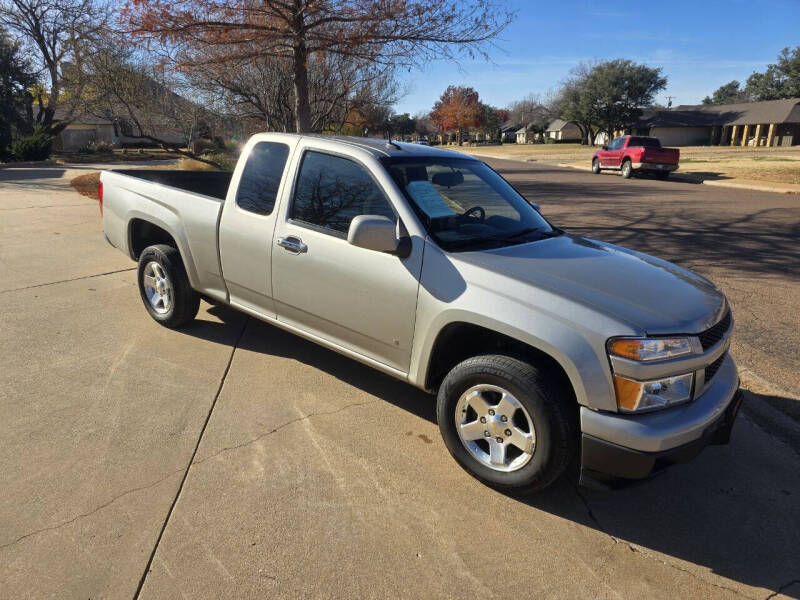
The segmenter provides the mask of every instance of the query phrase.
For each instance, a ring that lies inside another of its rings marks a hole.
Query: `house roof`
[[[500,124],[500,130],[504,132],[511,131],[515,131],[520,128],[521,125],[515,121],[509,120]]]
[[[552,121],[547,127],[546,131],[560,131],[568,125],[572,125],[572,122],[557,118]]]
[[[112,124],[111,120],[92,115],[76,113],[72,117],[71,124],[100,125],[105,125]],[[61,121],[65,119],[67,111],[62,108],[56,108],[54,115],[54,121]]]
[[[664,126],[668,127],[693,126],[709,126],[781,123],[800,123],[800,98],[792,98],[778,100],[721,105],[681,105],[671,109],[646,112],[632,127],[647,127]]]

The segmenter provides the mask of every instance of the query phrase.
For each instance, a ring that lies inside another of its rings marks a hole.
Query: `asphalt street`
[[[103,240],[96,203],[73,192],[68,183],[79,171],[54,168],[0,170],[0,479],[0,598],[475,598],[800,598],[800,451],[742,413],[729,446],[709,447],[700,457],[642,485],[611,493],[582,490],[568,476],[544,493],[528,498],[510,497],[480,485],[453,463],[439,436],[431,397],[355,362],[225,308],[203,304],[197,321],[180,332],[163,329],[149,318],[138,297],[133,263]],[[714,280],[730,297],[737,323],[734,357],[788,404],[797,392],[800,198],[643,179],[630,181],[543,166],[490,161],[558,225],[578,233],[627,245],[689,266]]]

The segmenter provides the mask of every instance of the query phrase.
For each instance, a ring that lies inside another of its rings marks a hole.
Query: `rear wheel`
[[[599,160],[596,157],[592,162],[592,169],[591,169],[593,174],[599,174],[601,171]]]
[[[623,178],[627,179],[631,177],[633,172],[631,161],[625,158],[621,166],[621,173]]]
[[[199,294],[192,289],[178,249],[168,245],[160,244],[147,247],[140,255],[138,267],[138,283],[142,300],[146,309],[153,319],[166,327],[177,328],[193,320],[198,313],[200,298]]]
[[[670,177],[670,172],[668,171],[657,171],[655,174],[658,179],[662,180],[666,180]]]
[[[511,357],[498,355],[485,355],[469,359],[457,365],[446,377],[440,388],[437,400],[437,418],[444,441],[452,456],[470,474],[486,484],[507,491],[532,492],[544,489],[562,474],[573,456],[577,434],[577,416],[576,405],[571,393],[555,378],[535,366]]]

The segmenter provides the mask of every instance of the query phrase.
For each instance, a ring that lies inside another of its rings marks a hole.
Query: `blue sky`
[[[543,93],[558,86],[573,66],[583,60],[627,58],[662,68],[668,79],[668,87],[657,99],[665,104],[667,95],[674,96],[676,105],[698,103],[719,86],[733,79],[744,82],[754,70],[761,70],[774,59],[783,47],[800,45],[800,0],[697,0],[690,2],[675,0],[600,1],[566,0],[543,2],[532,0],[508,0],[508,7],[518,13],[515,22],[504,31],[489,51],[490,61],[462,59],[458,64],[441,61],[403,75],[401,79],[409,92],[395,107],[395,111],[414,113],[430,110],[447,85],[467,85],[475,88],[484,102],[501,107],[530,93]]]

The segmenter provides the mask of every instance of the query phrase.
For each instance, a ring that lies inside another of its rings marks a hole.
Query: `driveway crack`
[[[783,592],[787,588],[795,584],[800,584],[800,579],[794,579],[781,586],[776,590],[768,595],[764,600],[770,600],[774,598]]]
[[[145,490],[155,486],[178,473],[182,472],[185,469],[181,468],[173,471],[167,474],[155,481],[138,487],[127,490],[121,493],[102,504],[87,512],[75,516],[56,525],[45,527],[25,534],[9,542],[0,545],[1,549],[14,545],[23,540],[42,533],[59,529],[75,522],[83,518],[90,516],[114,503],[118,500],[124,497],[139,491]]]
[[[702,583],[751,600],[757,600],[736,589],[709,581],[704,578],[681,566],[665,560],[630,543],[613,536],[600,522],[592,509],[586,496],[582,492],[577,484],[574,484],[574,490],[586,509],[589,518],[599,531],[606,535],[612,540],[614,544],[623,544],[630,552],[639,554],[645,558],[659,563],[665,566],[676,570],[686,574]],[[792,584],[792,581],[784,587]]]
[[[138,599],[147,577],[151,570],[153,561],[162,538],[179,499],[198,450],[230,370],[234,356],[246,330],[250,317],[244,319],[241,329],[232,349],[218,386],[197,439],[196,443],[177,490],[166,516],[134,594],[134,600]]]
[[[317,412],[293,419],[284,423],[245,442],[231,446],[227,446],[208,456],[194,462],[193,464],[200,464],[226,452],[244,447],[250,445],[275,433],[293,424],[319,416],[331,415],[356,407],[372,404],[381,401],[380,398],[368,401],[348,404],[333,410]]]
[[[86,279],[95,278],[118,273],[126,272],[136,270],[138,267],[132,267],[128,268],[122,269],[96,274],[76,277],[74,278],[39,284],[32,285],[24,287],[0,291],[0,293],[9,293],[53,285]]]

